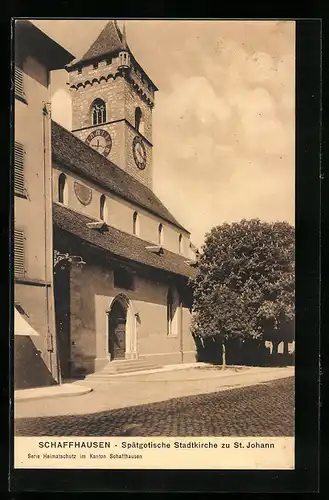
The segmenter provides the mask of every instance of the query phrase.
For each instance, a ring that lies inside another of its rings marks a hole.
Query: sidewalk
[[[38,399],[43,398],[53,398],[73,396],[81,395],[86,394],[92,391],[93,389],[86,386],[82,386],[74,384],[63,384],[51,386],[34,388],[19,390],[15,390],[14,395],[15,402]]]
[[[42,397],[30,399],[15,399],[15,418],[36,417],[44,416],[90,414],[118,408],[123,408],[193,395],[223,391],[267,382],[272,380],[294,376],[294,367],[270,368],[248,367],[240,367],[236,369],[228,368],[224,371],[215,367],[203,368],[190,367],[185,370],[181,369],[168,371],[159,370],[155,373],[132,374],[124,377],[112,377],[105,381],[95,380],[75,381],[70,384],[49,388],[42,388]],[[64,391],[61,395],[59,388],[65,386]],[[34,396],[41,390],[35,389]],[[81,397],[74,397],[79,394],[85,394]],[[49,398],[49,393],[56,395]]]

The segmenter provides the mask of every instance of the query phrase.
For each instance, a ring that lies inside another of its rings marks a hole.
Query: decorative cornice
[[[78,90],[81,88],[85,88],[89,85],[92,86],[97,84],[99,85],[103,82],[107,82],[111,79],[115,80],[116,78],[121,77],[127,80],[132,86],[132,87],[140,97],[146,104],[152,108],[154,107],[154,101],[148,94],[141,86],[138,82],[137,82],[129,75],[129,71],[121,70],[117,70],[119,71],[108,73],[110,74],[99,76],[101,77],[95,77],[91,79],[82,79],[76,83],[68,84],[71,89]]]

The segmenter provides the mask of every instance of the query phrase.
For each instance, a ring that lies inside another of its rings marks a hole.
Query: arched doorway
[[[120,359],[124,359],[126,352],[126,333],[127,313],[127,309],[123,303],[119,300],[116,300],[112,306],[110,312],[108,316],[108,333],[109,331],[108,340],[108,348],[111,360]]]

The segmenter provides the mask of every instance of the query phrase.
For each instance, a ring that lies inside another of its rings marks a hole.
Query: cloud
[[[198,245],[202,244],[204,233],[225,220],[230,221],[253,217],[269,220],[294,220],[294,119],[295,71],[294,48],[295,43],[294,22],[201,21],[197,22],[179,21],[128,21],[129,44],[142,65],[159,87],[153,112],[154,174],[154,190],[183,225],[192,231],[192,240]],[[53,97],[53,118],[70,129],[70,105],[67,90],[57,90]],[[89,39],[81,34],[80,39],[68,40],[75,54],[85,51],[97,31],[92,21],[81,22],[80,33],[84,33],[84,22]],[[58,26],[58,33],[65,38],[73,25],[69,21]]]

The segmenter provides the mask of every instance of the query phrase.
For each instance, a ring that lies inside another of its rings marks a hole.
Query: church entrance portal
[[[126,347],[126,331],[127,313],[126,309],[119,300],[116,300],[111,308],[108,318],[109,323],[108,327],[109,337],[109,353],[111,357],[111,360],[121,359],[125,359]]]

